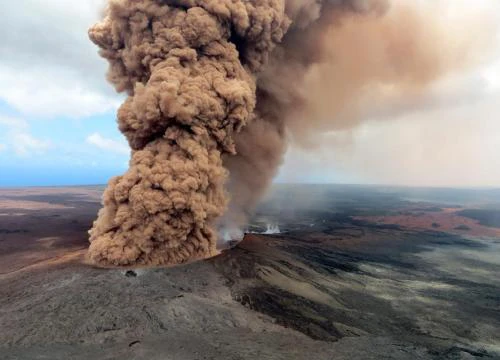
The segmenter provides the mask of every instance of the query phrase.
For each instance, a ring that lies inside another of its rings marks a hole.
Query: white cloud
[[[29,125],[24,119],[12,117],[2,116],[0,114],[0,127],[3,131],[0,132],[3,136],[1,140],[6,144],[0,144],[0,150],[4,150],[8,147],[13,149],[16,155],[25,157],[34,154],[41,154],[43,153],[52,146],[51,142],[47,140],[34,137],[30,132]]]
[[[121,154],[129,154],[130,150],[126,143],[124,142],[106,138],[98,133],[94,133],[87,137],[86,142],[99,148],[100,149]]]
[[[497,120],[500,83],[500,55],[496,55],[496,62],[487,64],[461,83],[448,83],[418,109],[405,107],[380,114],[380,118],[392,117],[393,121],[371,123],[353,130],[350,137],[338,138],[335,146],[326,147],[324,153],[316,152],[308,155],[291,153],[282,172],[282,177],[289,180],[300,173],[299,181],[303,181],[310,171],[315,179],[338,180],[341,174],[341,181],[390,182],[413,184],[500,184],[500,158],[498,154],[500,128]],[[0,23],[0,99],[24,114],[46,117],[68,116],[75,119],[115,109],[121,100],[105,80],[106,62],[97,55],[97,48],[88,40],[87,29],[98,19],[105,0],[70,1],[66,0],[23,0],[19,1],[0,1],[0,13],[5,14]],[[29,124],[22,118],[4,117],[0,116],[0,148],[6,155],[12,150],[14,155],[25,156],[42,153],[54,146],[48,140],[39,138],[30,132]],[[130,151],[125,142],[107,138],[96,132],[86,138],[86,143],[104,151],[127,156]],[[68,162],[77,163],[87,156],[88,146],[76,148],[70,144],[67,156]],[[472,5],[470,0],[460,0],[461,4],[475,10],[498,8],[498,4],[490,0],[478,0]],[[497,17],[499,11],[488,10]],[[57,151],[61,151],[61,143],[57,142]],[[453,2],[455,10],[461,8]],[[376,109],[370,108],[371,116]],[[489,100],[481,100],[490,95]]]
[[[0,126],[3,127],[7,128],[9,130],[14,130],[12,129],[21,130],[25,130],[29,127],[27,123],[24,119],[13,117],[0,115]]]
[[[79,118],[114,110],[120,105],[120,99],[116,96],[110,96],[105,92],[94,88],[84,83],[77,72],[67,69],[57,69],[49,65],[44,69],[27,69],[20,73],[10,67],[0,64],[0,98],[22,113],[39,117],[53,117],[62,115],[74,118]]]
[[[17,2],[0,1],[0,13],[8,14],[0,24],[0,31],[2,38],[0,45],[0,98],[21,113],[43,117],[67,116],[74,118],[84,117],[115,109],[120,102],[120,97],[116,95],[111,86],[105,81],[106,62],[97,55],[97,48],[88,40],[87,30],[99,17],[99,12],[105,4],[105,0],[68,1],[64,0],[25,0]]]
[[[12,146],[16,154],[20,156],[28,156],[34,154],[39,154],[44,152],[51,147],[50,141],[38,139],[28,133],[14,133],[11,140]]]
[[[482,75],[487,82],[489,86],[489,90],[492,91],[496,91],[500,90],[500,58],[499,60],[492,64],[484,68]]]

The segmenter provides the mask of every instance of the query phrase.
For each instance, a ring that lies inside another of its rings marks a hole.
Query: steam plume
[[[118,91],[127,93],[128,97],[118,111],[118,124],[132,148],[130,167],[124,175],[111,179],[104,195],[103,206],[90,233],[89,260],[101,265],[169,265],[211,256],[217,253],[218,229],[241,226],[270,183],[281,163],[289,141],[307,142],[315,131],[351,127],[362,119],[361,100],[373,91],[416,93],[450,69],[460,65],[464,48],[455,45],[443,55],[440,40],[446,44],[443,29],[411,7],[401,5],[390,7],[388,1],[372,0],[109,0],[105,18],[89,31],[90,39],[101,48],[100,53],[110,64],[108,78]]]

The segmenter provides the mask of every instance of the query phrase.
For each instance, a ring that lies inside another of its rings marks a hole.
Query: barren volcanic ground
[[[280,185],[275,188],[253,218],[243,242],[213,259],[168,269],[114,270],[94,268],[83,263],[88,229],[99,207],[100,187],[0,189],[0,359],[348,359],[500,359],[500,192],[496,190],[425,189],[311,185]]]

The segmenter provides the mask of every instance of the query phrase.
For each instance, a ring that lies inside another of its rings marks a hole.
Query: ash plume
[[[90,39],[100,48],[100,53],[110,64],[108,78],[119,92],[129,95],[118,111],[118,124],[133,150],[127,173],[111,179],[103,196],[103,206],[90,232],[89,260],[101,266],[138,266],[171,265],[212,256],[217,253],[218,233],[225,229],[241,227],[275,176],[290,141],[306,143],[318,131],[356,126],[362,119],[359,99],[372,91],[388,88],[398,93],[416,94],[440,76],[463,63],[463,48],[455,44],[443,57],[440,40],[446,40],[441,28],[410,6],[376,0],[109,0],[104,19],[89,30]]]

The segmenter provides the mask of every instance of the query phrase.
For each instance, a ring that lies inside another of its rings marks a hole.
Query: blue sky
[[[21,0],[14,2],[0,1],[0,12],[5,15],[0,26],[2,37],[0,44],[0,186],[100,184],[106,183],[109,177],[123,173],[127,167],[129,152],[126,142],[116,127],[115,112],[124,97],[115,93],[105,79],[106,63],[97,54],[97,50],[87,38],[87,29],[99,18],[104,0],[69,1],[64,0]],[[500,186],[500,111],[497,105],[500,100],[500,31],[492,41],[490,57],[471,71],[446,79],[435,87],[429,106],[424,104],[383,122],[369,122],[348,131],[325,135],[311,148],[291,147],[277,180],[285,182],[342,182],[453,186]],[[490,0],[471,1],[459,0],[464,8],[482,9],[491,14],[500,14],[500,4]]]
[[[126,142],[116,127],[115,112],[122,99],[105,81],[106,64],[98,56],[96,50],[87,37],[87,28],[98,19],[103,2],[99,0],[90,0],[82,2],[51,0],[45,2],[24,0],[16,4],[5,2],[0,3],[0,12],[10,15],[1,27],[2,39],[0,46],[0,144],[0,186],[43,185],[103,184],[112,176],[122,173],[126,170],[129,154]]]
[[[123,137],[116,128],[114,110],[90,116],[74,118],[62,115],[49,117],[40,119],[35,115],[24,114],[4,102],[0,102],[0,161],[1,167],[0,186],[98,184],[106,183],[110,176],[120,174],[126,169],[129,156],[129,150]]]

